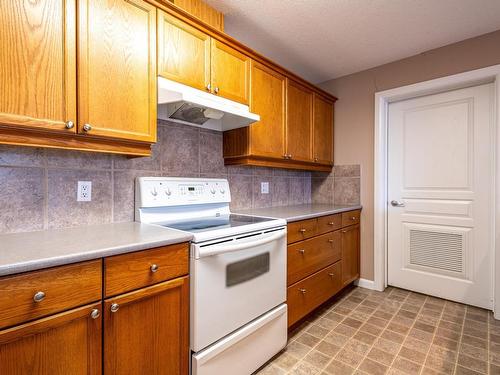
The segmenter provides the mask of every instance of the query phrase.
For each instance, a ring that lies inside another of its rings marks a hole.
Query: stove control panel
[[[229,203],[231,200],[228,181],[225,179],[198,179],[158,177],[141,177],[136,179],[136,206],[141,207],[155,207],[174,206],[196,204],[223,203]]]

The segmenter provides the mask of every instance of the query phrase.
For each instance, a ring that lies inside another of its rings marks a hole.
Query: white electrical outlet
[[[91,181],[78,181],[77,197],[77,201],[83,202],[90,201],[91,201],[92,183]]]
[[[261,194],[269,194],[269,182],[261,182]]]

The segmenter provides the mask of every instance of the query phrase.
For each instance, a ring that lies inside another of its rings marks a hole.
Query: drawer
[[[310,275],[327,266],[340,260],[342,251],[341,246],[341,235],[340,231],[332,232],[316,237],[289,245],[287,254],[288,258],[287,263],[287,285],[290,285]]]
[[[341,214],[334,214],[336,215],[331,215],[319,217],[317,220],[317,234],[322,234],[330,232],[336,230],[340,229],[342,226],[342,218]]]
[[[177,277],[188,274],[189,254],[189,248],[187,243],[182,243],[153,249],[109,257],[104,259],[104,283],[105,297],[112,296],[148,286]]]
[[[101,260],[92,261],[74,264],[0,278],[0,329],[18,324],[100,300],[102,295],[102,264]]]
[[[342,227],[358,224],[360,221],[360,210],[356,210],[354,211],[350,211],[342,213]]]
[[[294,284],[287,288],[288,322],[289,327],[311,312],[317,307],[333,296],[342,288],[341,275],[341,264],[338,262],[314,274],[299,282]]]
[[[305,220],[289,223],[287,227],[287,242],[291,243],[299,241],[315,236],[317,233],[317,219],[308,219],[310,220]]]

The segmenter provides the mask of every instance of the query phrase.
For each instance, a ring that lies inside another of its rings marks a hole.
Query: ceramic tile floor
[[[323,308],[307,321],[291,333],[287,348],[272,360],[269,364],[259,371],[258,375],[305,374],[309,375],[364,374],[500,374],[500,322],[493,319],[492,313],[485,310],[395,288],[389,288],[382,293],[359,288],[355,288],[346,292],[330,305]]]

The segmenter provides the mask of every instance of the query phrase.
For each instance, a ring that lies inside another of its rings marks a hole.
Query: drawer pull
[[[299,232],[304,233],[306,232],[306,229],[305,228],[301,228],[300,230],[299,228]]]
[[[35,294],[33,298],[34,302],[40,302],[44,300],[46,296],[44,292],[40,291],[36,293]]]
[[[299,291],[303,294],[304,294],[308,291],[306,289],[300,288]]]
[[[300,249],[297,251],[303,255],[305,254],[305,249]]]
[[[151,272],[154,273],[158,271],[159,267],[157,264],[152,264],[150,268]]]
[[[331,277],[334,277],[334,273],[329,273],[327,274]]]
[[[98,309],[94,309],[91,311],[91,315],[90,315],[92,319],[96,319],[100,317],[100,311]]]
[[[115,313],[116,312],[119,310],[119,304],[113,303],[110,308],[111,312]]]
[[[333,222],[330,222],[327,224],[332,226],[336,224]]]
[[[329,243],[333,243],[335,241],[332,239],[328,239],[328,240]]]
[[[357,219],[354,215],[352,218],[351,216],[351,220],[354,221]]]
[[[347,233],[347,230],[342,230],[341,233]]]

